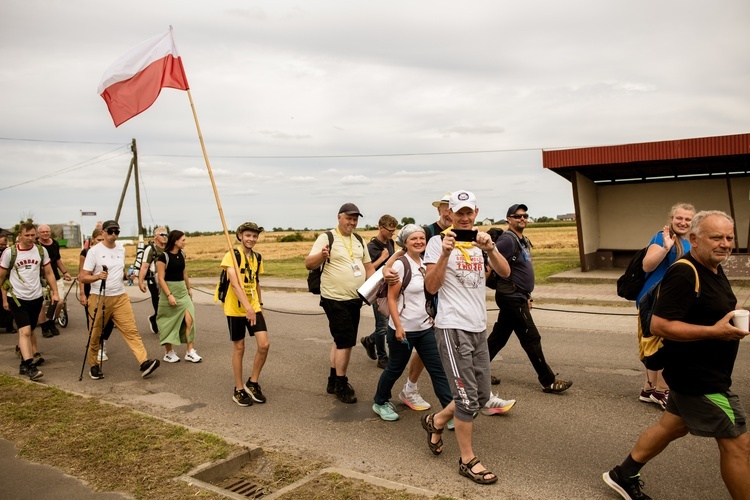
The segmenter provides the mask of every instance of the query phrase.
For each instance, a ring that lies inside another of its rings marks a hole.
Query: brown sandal
[[[479,484],[492,484],[498,481],[498,476],[486,469],[478,472],[473,472],[472,469],[480,460],[476,456],[465,465],[459,457],[459,474],[466,477]],[[488,475],[492,475],[494,477],[487,478]]]
[[[436,434],[441,435],[444,429],[442,428],[439,429],[434,426],[434,414],[427,414],[422,417],[421,421],[423,429],[427,432],[428,436],[428,445],[431,452],[435,455],[440,455],[442,452],[443,443],[442,438],[436,443],[432,443],[432,434]]]

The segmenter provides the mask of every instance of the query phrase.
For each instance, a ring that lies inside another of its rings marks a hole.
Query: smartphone
[[[459,229],[452,229],[451,231],[456,234],[455,241],[471,242],[476,240],[477,231],[473,230]]]

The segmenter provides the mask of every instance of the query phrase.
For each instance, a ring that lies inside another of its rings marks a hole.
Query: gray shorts
[[[746,425],[746,415],[737,395],[730,391],[721,393],[702,395],[692,395],[676,392],[672,389],[669,394],[666,410],[682,419],[692,435],[717,438],[735,438],[747,432]]]
[[[490,373],[490,362],[486,330],[479,332],[470,332],[462,330],[435,328],[435,335],[441,359],[456,407],[455,418],[468,422],[472,421],[474,414],[482,409],[491,396]]]

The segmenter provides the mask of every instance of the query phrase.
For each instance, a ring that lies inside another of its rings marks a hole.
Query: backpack
[[[646,281],[646,273],[643,269],[643,261],[648,250],[648,246],[636,253],[630,261],[623,275],[618,278],[617,283],[617,295],[628,300],[636,300]]]
[[[388,284],[383,280],[376,295],[376,301],[379,313],[386,317],[390,316],[390,311],[388,305]],[[401,281],[402,285],[399,294],[401,296],[410,282],[412,276],[411,265],[405,255],[398,259],[404,265],[404,276]]]
[[[8,272],[1,286],[14,300],[16,305],[20,306],[18,300],[13,293],[9,274],[14,268],[17,276],[22,282],[24,282],[19,273],[14,267],[18,251],[16,244],[15,244],[10,247],[10,259],[8,267]],[[40,256],[40,276],[43,272],[44,248],[40,243],[35,243]]]
[[[330,256],[328,260],[327,258],[320,267],[310,270],[307,277],[308,291],[313,294],[319,295],[321,292],[321,280],[324,267],[326,262],[330,260]],[[326,231],[325,233],[328,237],[329,257],[334,240],[332,231]],[[365,251],[366,251],[366,247],[362,238],[358,233],[352,233],[359,241]]]
[[[492,268],[486,280],[486,286],[491,289],[496,289],[501,278],[495,271]],[[516,261],[521,254],[522,251],[520,246],[520,242],[517,237],[513,234],[515,242],[515,250],[509,261],[509,265]],[[491,228],[488,233],[496,244],[504,232],[501,228]]]
[[[216,293],[218,300],[224,303],[230,286],[230,282],[226,269],[222,269],[219,277],[219,281],[217,284],[217,289]],[[258,280],[258,273],[262,259],[262,255],[251,250],[252,254],[257,259],[258,265],[254,278],[257,286]],[[236,261],[239,267],[242,259],[239,249],[233,249]],[[240,270],[241,274],[244,270],[247,274],[248,271],[252,272],[249,268],[249,262],[246,258],[245,264],[245,268]]]
[[[650,330],[650,325],[652,318],[653,310],[658,299],[661,283],[661,281],[649,289],[643,296],[639,304],[638,315],[640,343],[643,356],[652,356],[662,345],[662,338],[654,337]],[[680,263],[688,265],[692,268],[695,274],[695,294],[696,298],[700,296],[700,284],[698,272],[692,262],[686,259],[679,259],[672,266]]]

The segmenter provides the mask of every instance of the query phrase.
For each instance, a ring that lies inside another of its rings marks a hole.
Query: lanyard
[[[349,254],[351,260],[354,262],[354,258],[352,246],[352,236],[350,233],[349,237],[349,241],[348,245],[347,243],[340,231],[338,227],[337,226],[336,231],[337,233],[340,237]]]

